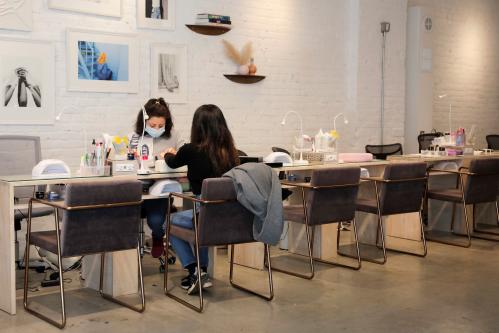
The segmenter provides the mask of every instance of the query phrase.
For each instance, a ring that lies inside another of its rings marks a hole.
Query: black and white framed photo
[[[187,103],[187,93],[188,89],[187,74],[187,45],[161,44],[152,44],[151,49],[151,87],[150,92],[151,96],[162,97],[169,103]]]
[[[91,14],[114,17],[121,17],[121,0],[49,0],[48,3],[49,8],[82,13]]]
[[[12,39],[0,39],[0,83],[1,87],[0,102],[0,124],[50,124],[54,123],[55,75],[55,51],[54,46],[51,42]]]
[[[32,31],[32,0],[0,0],[0,29],[18,30],[25,31]]]
[[[175,0],[137,0],[137,26],[140,28],[145,28],[167,30],[174,30],[175,26]]]
[[[103,32],[75,29],[68,29],[67,34],[67,80],[68,90],[75,91],[100,92],[133,93],[138,93],[138,42],[135,34],[118,34],[107,32]]]

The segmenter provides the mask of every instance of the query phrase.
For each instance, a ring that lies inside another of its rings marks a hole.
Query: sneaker
[[[197,276],[196,274],[189,278],[191,283],[187,291],[188,296],[189,295],[197,293],[199,289]],[[209,288],[213,286],[213,285],[209,276],[206,272],[202,272],[200,278],[201,276],[201,285],[203,289]]]
[[[186,290],[190,287],[192,283],[191,284],[191,279],[196,278],[195,275],[188,274],[188,275],[182,278],[181,281],[181,285],[180,283],[181,288]]]
[[[351,223],[349,222],[340,222],[340,230],[343,231],[350,231],[350,229]]]
[[[157,258],[161,256],[163,254],[164,250],[163,239],[161,238],[157,239],[153,238],[153,243],[151,251],[151,255],[153,258]]]

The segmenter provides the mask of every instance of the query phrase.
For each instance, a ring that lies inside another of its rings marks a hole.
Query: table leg
[[[0,300],[0,309],[10,314],[15,315],[16,313],[16,291],[15,268],[15,253],[14,220],[14,198],[13,187],[4,182],[0,182],[0,269]]]

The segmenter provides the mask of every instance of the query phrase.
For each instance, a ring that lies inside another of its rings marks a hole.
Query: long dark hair
[[[172,119],[169,107],[162,97],[157,99],[152,98],[144,105],[144,109],[149,117],[161,117],[165,119],[165,131],[161,137],[170,138],[173,125]],[[140,110],[138,114],[137,119],[135,125],[135,133],[141,135],[144,129],[144,123],[142,110]]]
[[[191,143],[210,157],[214,171],[217,175],[221,175],[235,166],[239,163],[237,151],[235,147],[233,138],[222,112],[216,105],[208,104],[199,107],[195,112],[192,123],[191,134]]]

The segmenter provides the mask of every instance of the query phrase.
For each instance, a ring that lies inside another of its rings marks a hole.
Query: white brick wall
[[[433,125],[437,130],[448,131],[448,120],[449,100],[452,104],[453,127],[463,127],[469,130],[473,124],[477,124],[479,131],[477,135],[477,147],[485,147],[485,135],[499,132],[499,52],[499,23],[498,19],[499,9],[499,2],[495,0],[477,0],[473,1],[463,0],[409,0],[409,6],[426,6],[432,9],[433,13],[434,76],[434,96]],[[449,95],[445,100],[440,100],[437,96],[445,93]]]
[[[56,46],[56,114],[64,110],[61,121],[49,126],[12,126],[0,125],[0,133],[41,135],[44,158],[61,158],[75,168],[83,148],[84,130],[88,138],[97,137],[103,132],[125,134],[131,131],[134,120],[141,104],[149,98],[149,47],[151,43],[166,42],[188,45],[189,103],[172,105],[175,127],[188,139],[192,114],[199,105],[206,103],[217,103],[224,112],[239,148],[251,154],[266,155],[273,145],[290,148],[293,136],[298,130],[297,120],[290,118],[285,129],[279,125],[282,117],[287,110],[296,110],[303,115],[306,134],[314,135],[320,127],[329,127],[333,116],[339,112],[347,112],[351,117],[349,127],[339,127],[342,138],[340,146],[342,150],[361,151],[366,143],[376,143],[378,139],[379,91],[381,39],[379,24],[382,20],[392,21],[392,31],[388,37],[386,103],[387,120],[385,142],[403,139],[405,28],[407,0],[281,0],[265,1],[243,0],[177,0],[176,29],[172,32],[136,28],[136,0],[123,0],[123,18],[115,19],[47,9],[47,0],[34,0],[34,26],[32,32],[26,33],[1,30],[0,36],[48,40],[54,41]],[[115,94],[72,92],[66,90],[66,61],[65,30],[70,27],[129,33],[137,33],[140,39],[140,90],[138,94]],[[266,80],[254,85],[239,85],[226,80],[221,74],[234,72],[234,66],[223,54],[222,37],[239,46],[252,40],[258,73],[267,76]],[[219,37],[197,35],[183,25],[194,22],[195,14],[201,12],[225,13],[232,16],[234,30]]]

